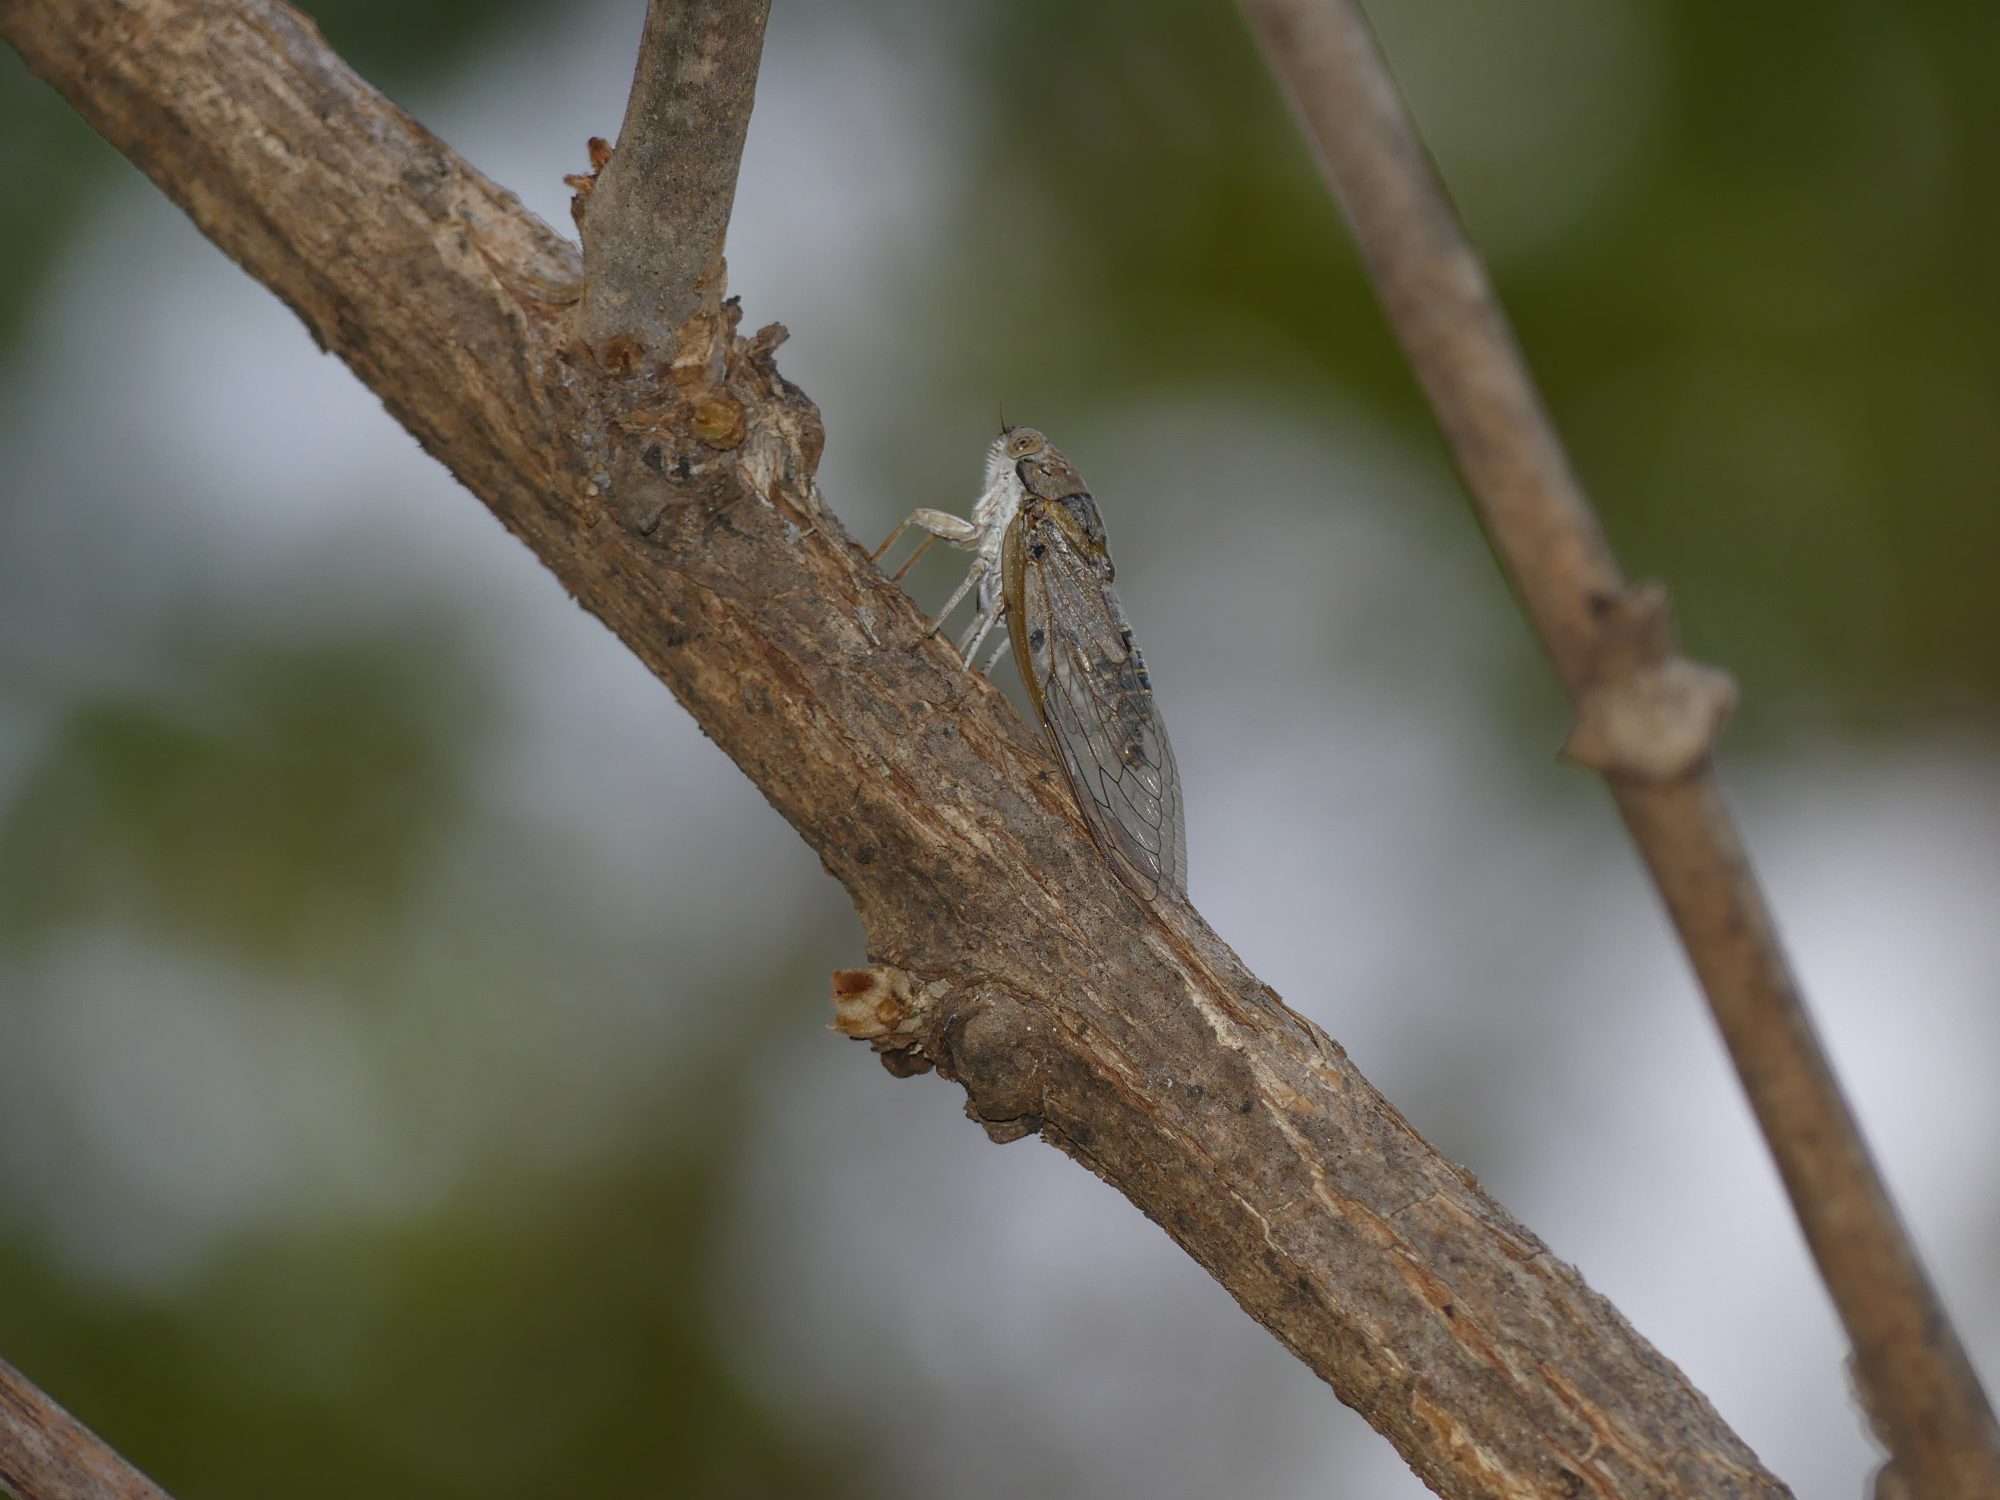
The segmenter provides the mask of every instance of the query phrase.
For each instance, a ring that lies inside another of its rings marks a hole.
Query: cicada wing
[[[1129,884],[1148,901],[1185,891],[1185,830],[1177,768],[1143,662],[1101,559],[1074,547],[1061,527],[1034,524],[1034,546],[1023,537],[1009,538],[1009,616],[1018,666],[1086,821]]]

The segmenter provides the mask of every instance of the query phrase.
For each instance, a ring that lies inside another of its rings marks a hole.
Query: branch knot
[[[1668,591],[1657,582],[1643,582],[1591,598],[1590,608],[1600,627],[1592,648],[1589,674],[1577,695],[1575,721],[1560,751],[1565,757],[1609,777],[1656,783],[1677,781],[1699,770],[1709,759],[1722,726],[1735,706],[1737,689],[1728,673],[1686,659],[1676,650]]]
[[[933,997],[927,990],[919,990],[908,972],[889,965],[872,968],[834,971],[832,1002],[836,1013],[828,1028],[848,1038],[869,1041],[889,1072],[900,1078],[930,1071],[935,1064],[923,1042]]]

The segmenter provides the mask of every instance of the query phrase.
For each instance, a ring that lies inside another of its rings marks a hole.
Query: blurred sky
[[[995,1150],[935,1078],[898,1082],[823,1029],[827,970],[862,961],[859,926],[810,853],[659,687],[300,328],[8,57],[0,63],[0,188],[44,207],[0,257],[0,1349],[181,1495],[1419,1495],[1401,1462],[1121,1198],[1037,1143]],[[1224,4],[777,3],[729,248],[748,321],[790,325],[781,365],[825,411],[827,497],[868,545],[916,504],[965,508],[999,414],[1047,428],[1093,483],[1184,771],[1194,900],[1238,951],[1685,1370],[1799,1494],[1856,1494],[1872,1457],[1846,1392],[1841,1341],[1709,1022],[1599,786],[1554,762],[1562,704],[1482,544],[1310,166]],[[1673,582],[1691,648],[1736,670],[1746,695],[1723,768],[1837,1062],[1976,1359],[2000,1368],[2000,1007],[1996,396],[1994,12],[1649,0],[1394,1],[1369,7],[1630,568]],[[330,39],[443,137],[559,227],[587,135],[616,133],[642,7],[350,0],[313,9]],[[910,580],[933,605],[953,582],[949,557]]]

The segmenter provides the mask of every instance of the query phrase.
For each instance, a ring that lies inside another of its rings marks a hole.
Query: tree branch
[[[22,1500],[168,1500],[168,1496],[4,1360],[0,1360],[0,1487]]]
[[[0,34],[381,395],[392,412],[663,680],[847,887],[878,968],[840,977],[840,1025],[869,1039],[898,1073],[934,1067],[966,1088],[968,1112],[999,1140],[1037,1132],[1124,1192],[1391,1441],[1433,1489],[1452,1497],[1776,1496],[1785,1493],[1684,1378],[1463,1171],[1433,1151],[1320,1030],[1288,1010],[1191,911],[1142,907],[1098,856],[1040,739],[987,682],[967,674],[906,597],[880,577],[827,508],[813,478],[822,440],[817,412],[771,359],[782,330],[723,340],[714,365],[661,364],[662,343],[614,358],[579,334],[579,265],[563,241],[351,74],[298,15],[272,0],[0,0]]]
[[[691,320],[716,320],[725,287],[723,249],[752,103],[770,0],[650,0],[633,89],[614,155],[589,194],[582,224],[586,281],[578,331],[594,350],[623,337],[657,360],[671,356]],[[703,356],[720,350],[713,340],[699,339]]]
[[[2000,1433],[1981,1385],[1912,1247],[1819,1042],[1708,760],[1734,691],[1723,676],[1678,656],[1661,589],[1627,586],[1569,463],[1490,286],[1405,111],[1355,0],[1242,0],[1242,9],[1297,110],[1349,221],[1390,320],[1436,413],[1488,536],[1578,708],[1568,753],[1605,774],[1696,969],[1818,1265],[1854,1345],[1862,1380],[1883,1420],[1899,1467],[1923,1500],[2000,1495]]]

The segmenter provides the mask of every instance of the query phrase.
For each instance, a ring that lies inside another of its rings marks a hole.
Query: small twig
[[[751,111],[770,0],[651,0],[623,127],[608,164],[592,160],[600,170],[581,217],[586,283],[578,331],[598,351],[627,339],[632,354],[663,362],[673,355],[690,323],[705,317],[712,323],[724,293],[723,247]]]
[[[22,1500],[168,1500],[166,1494],[5,1361],[0,1361],[0,1486]]]
[[[1676,654],[1660,590],[1628,588],[1565,455],[1503,315],[1353,0],[1241,0],[1243,11],[1295,105],[1350,223],[1393,326],[1438,417],[1488,535],[1579,709],[1569,753],[1605,773],[1700,978],[1826,1284],[1844,1321],[1898,1463],[1921,1500],[2000,1495],[2000,1437],[1984,1392],[1917,1258],[1819,1043],[1707,758],[1732,694],[1726,679]]]

